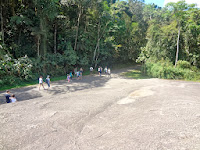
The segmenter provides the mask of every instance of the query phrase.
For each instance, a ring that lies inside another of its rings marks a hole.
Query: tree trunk
[[[37,54],[39,58],[40,55],[40,35],[38,35],[37,38]]]
[[[96,46],[94,51],[93,60],[94,61],[96,57],[96,54],[98,47],[100,39],[98,38]]]
[[[41,16],[40,21],[40,29],[42,32],[41,45],[42,43],[41,47],[43,51],[43,54],[45,60],[45,56],[47,53],[47,31],[46,22],[45,18],[42,18]]]
[[[98,31],[98,36],[97,34],[98,38],[97,36],[97,42],[94,52],[93,59],[93,63],[95,60],[95,69],[97,65],[98,56],[96,56],[97,50],[98,49],[99,51],[99,45],[100,41],[103,36],[108,24],[110,23],[108,22],[107,22],[104,29],[101,33],[101,37],[100,34],[101,27],[100,22],[99,20]]]
[[[77,44],[78,36],[79,27],[81,14],[82,12],[82,8],[80,8],[80,12],[79,12],[77,24],[76,31],[75,43],[74,47],[74,51],[76,51]]]
[[[43,49],[44,59],[46,57],[47,51],[47,33],[45,33],[43,37]]]
[[[12,0],[11,2],[12,14],[14,17],[15,15],[15,0]]]
[[[40,19],[40,30],[42,31],[41,42],[41,46],[43,53],[43,57],[44,61],[46,60],[47,48],[47,32],[48,34],[47,29],[47,25],[45,17],[43,18],[42,16]],[[47,74],[46,73],[46,65],[44,62],[43,68],[43,73]]]
[[[57,42],[56,44],[57,40],[56,38],[57,36],[57,24],[55,23],[54,36],[54,52],[56,55],[57,51]]]
[[[180,32],[180,24],[178,27],[178,32],[177,45],[176,58],[175,63],[175,67],[176,67],[178,59],[179,50],[179,46]]]
[[[18,42],[18,47],[21,43],[21,36],[22,28],[20,27],[19,31]]]
[[[4,26],[3,21],[3,6],[1,1],[0,5],[1,3],[0,7],[1,5],[1,10],[0,14],[1,20],[1,27],[2,37],[2,41],[4,45],[4,31],[3,24]]]
[[[94,49],[93,61],[95,61],[95,67],[96,69],[98,57],[96,57],[97,49],[99,50],[99,46],[100,36],[100,24],[99,22],[98,29],[98,36],[97,34],[98,38],[97,36],[97,42],[95,50]],[[95,60],[95,58],[96,58],[96,59]]]
[[[46,30],[43,37],[43,55],[44,61],[46,61],[47,47],[47,35]],[[46,75],[46,64],[44,64],[43,67],[43,71]]]
[[[95,65],[95,69],[97,67],[97,63],[99,55],[99,52],[98,55],[96,56]],[[99,51],[99,43],[100,39],[99,38],[97,45],[98,53]]]

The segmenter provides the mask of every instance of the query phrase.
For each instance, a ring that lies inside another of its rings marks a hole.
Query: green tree
[[[185,18],[187,14],[188,11],[187,10],[192,8],[196,5],[190,5],[186,4],[184,0],[182,1],[180,1],[176,3],[168,3],[167,6],[170,11],[171,11],[172,15],[172,17],[174,17],[177,23],[178,29],[177,44],[176,56],[175,63],[175,67],[176,67],[178,59],[179,51],[179,44],[180,40],[181,28],[182,24],[185,20]]]

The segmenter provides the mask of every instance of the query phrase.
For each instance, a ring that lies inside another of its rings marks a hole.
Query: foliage
[[[200,64],[198,63],[200,51],[198,49],[198,45],[200,34],[199,26],[198,28],[199,23],[196,18],[199,18],[200,11],[192,5],[185,4],[185,1],[181,1],[177,3],[169,3],[165,8],[161,9],[149,9],[148,4],[144,9],[152,12],[150,13],[154,16],[148,21],[149,25],[147,32],[147,43],[145,49],[147,53],[147,59],[151,57],[158,59],[156,60],[168,59],[172,62],[175,62],[175,59],[177,47],[177,35],[179,28],[180,30],[179,49],[180,49],[178,55],[179,60],[187,61],[191,64],[195,66],[199,67]],[[156,14],[160,13],[160,15]]]
[[[31,78],[32,78],[32,61],[26,56],[17,59],[13,59],[8,55],[4,55],[2,59],[0,61],[0,84],[1,86],[5,84],[8,85],[12,85],[18,83],[22,80],[27,80]]]
[[[14,76],[19,77],[23,79],[27,79],[31,77],[32,62],[31,61],[27,56],[22,57],[17,59],[13,59],[9,56],[8,55],[4,55],[4,56],[0,62],[0,68],[5,74],[14,75]]]
[[[176,3],[169,3],[166,7],[161,8],[153,4],[146,4],[141,0],[118,1],[114,0],[46,0],[21,1],[2,1],[0,7],[1,11],[0,16],[1,29],[0,30],[0,57],[1,61],[0,80],[0,84],[13,84],[22,80],[37,79],[39,75],[45,75],[49,74],[53,76],[64,75],[75,67],[86,67],[91,66],[95,67],[99,65],[106,66],[112,66],[117,63],[117,64],[141,62],[156,71],[154,72],[148,70],[153,76],[169,78],[183,78],[181,71],[185,69],[190,71],[185,72],[185,76],[191,74],[191,70],[197,72],[200,67],[200,53],[199,49],[200,41],[200,10],[193,5],[189,5],[183,1]],[[165,72],[156,64],[165,60],[171,64]],[[178,59],[184,62],[178,61],[177,70],[173,68],[176,56],[176,52],[179,45]],[[176,37],[180,30],[180,34],[179,41]],[[155,65],[148,63],[153,60],[155,61]]]
[[[128,77],[128,78],[139,79],[148,79],[149,77],[148,76],[143,74],[140,70],[133,70],[131,71],[127,71],[129,72],[122,73],[122,75]]]
[[[188,62],[185,62],[181,61],[178,63],[180,67],[175,68],[173,65],[173,64],[166,60],[159,61],[157,62],[150,60],[148,60],[143,67],[142,71],[149,76],[158,78],[173,79],[180,79],[191,80],[195,81],[196,80],[200,80],[200,73],[198,72],[192,71],[194,70],[190,69],[191,67],[192,66],[188,66]],[[179,64],[183,64],[184,65],[181,65]]]
[[[184,69],[190,69],[191,67],[190,63],[186,61],[179,60],[177,64],[177,67]]]

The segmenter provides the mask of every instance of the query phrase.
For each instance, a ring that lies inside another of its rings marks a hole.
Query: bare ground
[[[0,149],[3,150],[200,150],[200,83],[181,81],[154,79],[146,79],[140,80],[130,79],[119,76],[119,73],[127,70],[123,69],[113,74],[111,78],[104,76],[86,76],[80,81],[75,80],[69,84],[65,81],[53,82],[51,89],[47,91],[42,89],[39,91],[37,86],[33,86],[12,90],[10,91],[16,95],[19,102],[11,104],[1,104],[0,107]],[[2,92],[0,98],[2,103],[5,99]]]

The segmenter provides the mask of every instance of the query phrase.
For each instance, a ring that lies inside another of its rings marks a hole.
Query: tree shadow
[[[32,90],[35,89],[35,86],[29,86],[31,87],[26,87],[14,89],[8,90],[12,93],[10,95],[14,94],[15,95],[17,100],[20,101],[30,100],[35,98],[42,97],[41,93],[37,92],[39,91]],[[0,92],[0,104],[4,104],[6,103],[5,92]]]
[[[109,80],[111,78],[104,76],[100,76],[102,77],[95,75],[91,75],[93,76],[84,76],[82,80],[78,80],[74,78],[69,84],[66,80],[59,81],[55,83],[53,83],[53,88],[52,86],[50,90],[48,90],[48,94],[49,93],[53,95],[62,94],[69,92],[74,92],[89,89],[100,87],[104,86]]]
[[[141,73],[141,71],[137,70],[133,70],[131,71],[125,72],[121,74],[123,76],[127,79],[150,79],[150,77]]]
[[[76,80],[75,78],[71,81],[73,82],[68,83],[67,80],[62,80],[54,82],[52,82],[51,87],[49,90],[43,90],[43,88],[41,88],[41,91],[38,91],[38,89],[37,85],[15,89],[12,89],[10,90],[11,94],[15,94],[16,97],[18,101],[32,100],[33,99],[41,97],[45,98],[45,96],[46,94],[53,95],[65,94],[69,92],[74,92],[99,87],[103,87],[110,78],[106,76],[101,76],[101,77],[97,75],[93,75],[91,76],[84,76],[82,80]],[[4,104],[6,103],[5,92],[0,92],[0,104]],[[47,87],[47,84],[46,86],[44,82],[45,87]],[[46,92],[45,93],[45,94],[42,93]]]
[[[120,75],[122,78],[129,79],[150,79],[152,78],[146,75],[141,72],[141,66],[139,65],[129,68],[126,69],[128,70],[121,71]]]
[[[46,95],[50,96],[54,95],[65,94],[70,92],[74,92],[89,89],[101,87],[103,87],[110,79],[114,78],[118,78],[137,79],[149,79],[149,77],[141,75],[141,72],[138,72],[140,67],[140,65],[128,68],[124,68],[112,71],[111,77],[108,76],[104,74],[102,76],[96,75],[98,74],[83,76],[83,80],[78,80],[75,78],[71,81],[73,82],[68,83],[67,80],[62,80],[54,82],[52,82],[51,87],[49,90],[43,90],[41,87],[41,91],[39,91],[37,85],[15,89],[11,89],[10,92],[15,95],[18,101],[32,100],[33,99],[38,98],[42,98],[42,96],[45,100]],[[4,93],[0,91],[0,104],[2,104],[6,103],[6,99]],[[47,87],[46,83],[44,87]],[[122,75],[125,73],[127,75]]]

